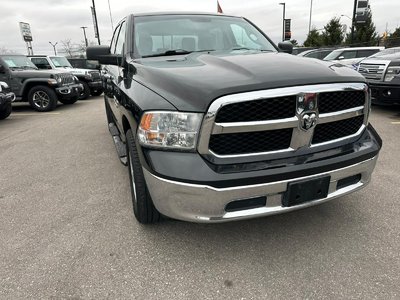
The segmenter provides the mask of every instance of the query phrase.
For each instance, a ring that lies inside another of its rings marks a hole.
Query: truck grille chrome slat
[[[255,156],[286,152],[291,152],[295,153],[298,149],[306,147],[312,148],[352,138],[361,133],[367,124],[367,117],[370,105],[370,93],[367,85],[363,83],[350,83],[346,84],[329,84],[293,87],[237,94],[221,97],[212,103],[203,121],[198,147],[199,154],[209,155],[221,158],[229,158],[243,156]],[[248,112],[252,109],[258,109],[247,117],[243,112]],[[236,112],[240,112],[238,117],[231,115]],[[279,100],[284,113],[280,112]],[[240,105],[244,105],[243,111]],[[223,117],[218,116],[222,112]],[[275,119],[275,115],[280,117]]]
[[[92,80],[95,81],[99,81],[100,79],[100,73],[97,71],[91,71],[89,72],[92,77]]]
[[[383,81],[383,77],[387,66],[386,64],[376,64],[364,63],[360,63],[360,65],[358,71],[361,74],[367,79],[377,81]]]
[[[61,83],[63,85],[69,85],[74,84],[74,79],[73,75],[69,74],[62,74],[60,75],[62,80]]]

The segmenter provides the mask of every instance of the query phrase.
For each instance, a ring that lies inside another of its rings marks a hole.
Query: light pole
[[[84,34],[84,38],[86,47],[88,47],[88,43],[86,35],[86,31],[84,30],[88,27],[85,26],[83,26],[79,28],[82,28]]]
[[[278,4],[283,6],[283,30],[282,37],[282,41],[285,41],[285,3],[280,3]]]
[[[98,27],[97,16],[95,5],[95,0],[92,0],[92,6],[93,4],[92,8],[94,21],[95,24],[94,24],[96,28],[95,27],[95,31],[97,34],[98,43],[99,45],[101,44],[100,39]]]
[[[353,44],[354,40],[354,29],[356,14],[357,4],[358,0],[354,0],[353,16],[352,20],[351,35],[351,44]]]
[[[54,55],[57,55],[56,46],[58,43],[57,41],[54,45],[53,43],[49,41],[49,45],[50,43],[51,45],[52,46],[54,51]]]
[[[310,34],[311,28],[312,15],[313,1],[314,0],[311,0],[310,9],[309,25],[309,29],[308,34]]]
[[[351,22],[352,20],[349,16],[345,15],[342,14],[341,17],[347,17]]]

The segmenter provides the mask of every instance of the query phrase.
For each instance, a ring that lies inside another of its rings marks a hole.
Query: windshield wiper
[[[193,53],[208,52],[217,51],[213,49],[207,50],[200,50],[190,51],[182,49],[175,49],[173,50],[168,50],[162,53],[160,53],[149,55],[142,56],[142,58],[153,57],[167,56],[180,55],[184,55]]]
[[[230,51],[243,50],[253,51],[266,52],[273,52],[273,50],[261,49],[257,49],[245,47],[234,47],[236,48],[231,48]]]

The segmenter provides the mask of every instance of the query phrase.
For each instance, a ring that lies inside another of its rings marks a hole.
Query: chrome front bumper
[[[240,186],[228,188],[215,188],[210,186],[191,184],[173,181],[161,178],[154,175],[144,168],[143,169],[144,174],[149,191],[155,206],[160,213],[169,217],[176,219],[194,222],[205,223],[213,223],[247,219],[287,212],[319,204],[350,193],[360,189],[369,183],[371,176],[376,164],[377,156],[373,158],[350,166],[332,171],[294,179],[254,185]],[[294,206],[288,207],[282,207],[282,196],[287,191],[288,183],[317,178],[328,175],[331,177],[330,182],[328,196],[323,199],[308,202]],[[263,196],[267,196],[267,206],[231,212],[225,211],[226,205],[232,201],[253,198]],[[337,182],[341,179],[360,174],[361,174],[361,181],[337,190]]]

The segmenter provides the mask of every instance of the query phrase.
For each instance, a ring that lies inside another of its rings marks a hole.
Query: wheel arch
[[[50,88],[52,88],[46,83],[48,82],[36,81],[29,81],[25,83],[22,89],[22,99],[24,100],[28,100],[28,94],[30,90],[34,87],[39,86],[44,86]]]

